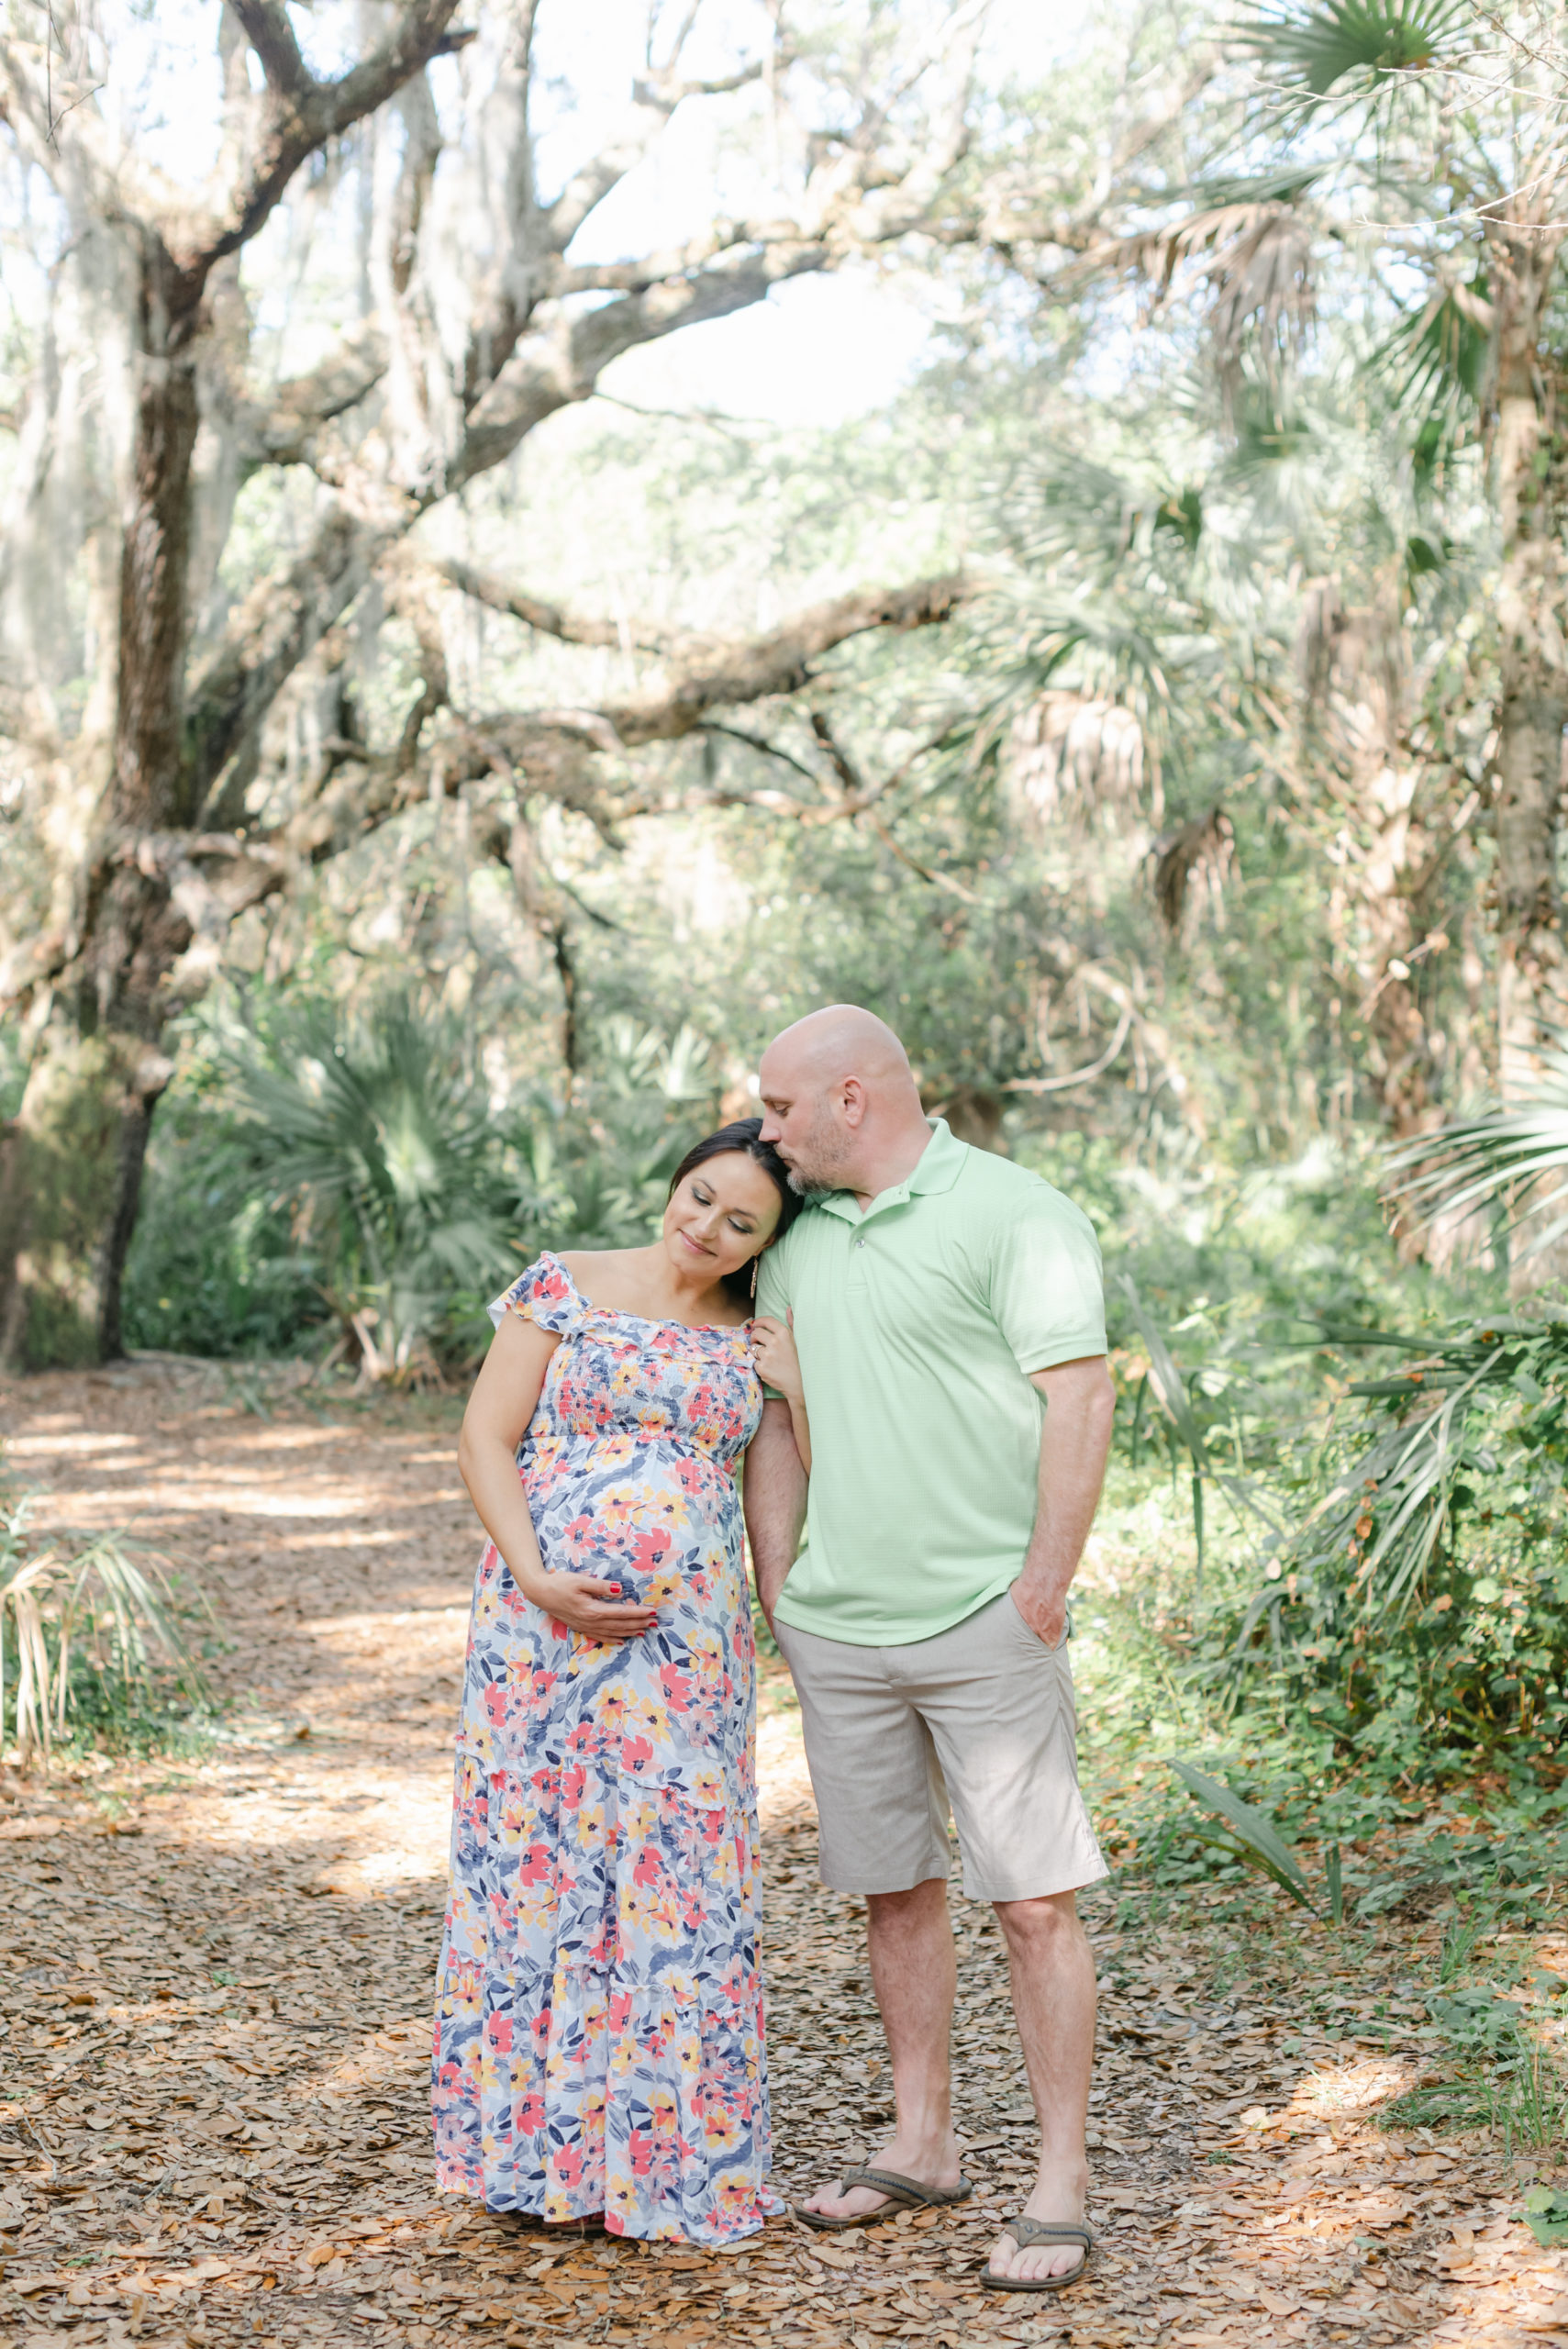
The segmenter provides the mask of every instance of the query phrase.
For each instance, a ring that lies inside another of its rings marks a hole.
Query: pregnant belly
[[[740,1513],[737,1491],[728,1470],[698,1454],[646,1445],[632,1463],[589,1463],[568,1475],[553,1474],[544,1461],[524,1479],[546,1569],[620,1582],[626,1594],[652,1604],[706,1581],[740,1556]]]

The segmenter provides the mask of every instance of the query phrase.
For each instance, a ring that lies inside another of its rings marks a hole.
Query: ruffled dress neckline
[[[728,1339],[744,1338],[751,1326],[751,1319],[736,1324],[692,1324],[672,1317],[645,1316],[600,1303],[587,1297],[561,1256],[552,1251],[540,1251],[539,1262],[557,1266],[580,1305],[587,1311],[643,1327],[675,1329],[695,1335],[714,1335]]]

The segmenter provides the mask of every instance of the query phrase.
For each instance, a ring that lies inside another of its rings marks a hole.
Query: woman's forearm
[[[511,1449],[491,1437],[474,1438],[465,1431],[459,1445],[459,1470],[485,1531],[526,1598],[538,1604],[548,1589],[547,1576],[527,1498]]]

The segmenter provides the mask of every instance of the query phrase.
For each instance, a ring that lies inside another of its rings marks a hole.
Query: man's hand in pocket
[[[1048,1647],[1054,1649],[1062,1644],[1066,1627],[1066,1592],[1048,1593],[1021,1575],[1010,1587],[1010,1595],[1020,1618]]]

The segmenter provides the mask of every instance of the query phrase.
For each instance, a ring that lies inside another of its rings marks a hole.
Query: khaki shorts
[[[819,1813],[821,1878],[831,1888],[860,1894],[897,1893],[949,1874],[948,1814],[951,1801],[968,1897],[995,1902],[1035,1898],[1077,1889],[1107,1875],[1079,1788],[1075,1755],[1075,1709],[1066,1642],[1049,1650],[1005,1594],[944,1633],[913,1644],[878,1648],[831,1641],[781,1622],[776,1631],[801,1703],[807,1761]]]

